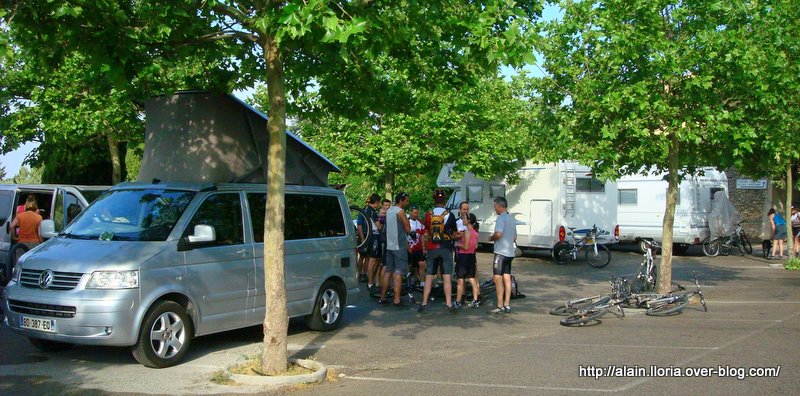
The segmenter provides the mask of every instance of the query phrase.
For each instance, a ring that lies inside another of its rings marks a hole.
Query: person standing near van
[[[768,216],[770,220],[773,234],[773,245],[770,258],[775,259],[780,259],[783,257],[784,247],[784,242],[787,236],[786,222],[782,215],[773,208],[768,211]]]
[[[794,257],[800,257],[800,212],[797,207],[793,206],[791,208],[791,217],[792,237],[794,242],[793,247],[794,252]]]
[[[435,206],[433,210],[426,213],[425,219],[427,247],[427,264],[425,282],[423,290],[423,298],[418,313],[427,313],[427,304],[430,294],[434,277],[438,270],[437,261],[441,261],[444,294],[447,310],[452,313],[458,312],[452,307],[452,292],[451,275],[453,271],[453,258],[451,238],[456,229],[456,217],[445,208],[447,196],[443,189],[437,188],[433,195]]]
[[[426,262],[425,231],[425,227],[423,223],[419,218],[419,210],[416,206],[412,206],[410,210],[410,217],[409,221],[413,232],[409,237],[409,263],[417,263],[417,276],[421,287],[424,287],[424,281],[426,270]]]
[[[378,222],[378,209],[380,205],[380,196],[377,194],[371,194],[368,199],[368,203],[364,210],[366,214],[371,220],[372,227],[371,230],[364,230],[364,232],[370,232],[369,240],[366,247],[367,264],[366,267],[367,272],[368,292],[377,283],[374,278],[380,255],[381,248],[380,243],[380,231],[382,224]]]
[[[494,200],[494,207],[495,211],[498,216],[495,224],[494,233],[490,236],[489,240],[494,242],[493,273],[493,280],[496,287],[497,303],[496,308],[490,311],[492,313],[511,313],[510,303],[511,291],[511,264],[514,257],[516,234],[516,224],[507,211],[507,200],[503,197],[499,197]]]
[[[460,308],[462,304],[462,297],[465,293],[465,280],[470,282],[473,294],[473,299],[469,306],[476,308],[479,306],[479,286],[476,277],[476,256],[475,252],[477,247],[479,226],[475,214],[469,213],[462,217],[463,223],[467,227],[462,233],[462,237],[460,241],[456,242],[456,246],[459,250],[456,260],[457,291],[455,304],[456,308]]]
[[[10,228],[14,231],[16,239],[18,243],[23,243],[31,248],[41,243],[42,240],[39,234],[39,228],[42,222],[42,217],[38,212],[38,206],[34,195],[28,195],[25,204],[25,211],[18,214],[10,224]],[[14,257],[14,261],[18,258]]]
[[[409,204],[409,195],[404,192],[399,192],[395,199],[395,205],[390,207],[386,214],[386,253],[384,257],[384,270],[380,301],[381,305],[385,305],[389,279],[393,278],[393,305],[397,308],[401,307],[400,301],[402,282],[402,276],[408,272],[408,235],[412,230],[404,209]]]

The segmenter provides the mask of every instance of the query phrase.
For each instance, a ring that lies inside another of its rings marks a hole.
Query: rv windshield
[[[116,190],[104,195],[99,198],[68,227],[61,235],[68,238],[137,241],[164,241],[168,237],[179,218],[195,194],[194,192],[167,190]]]

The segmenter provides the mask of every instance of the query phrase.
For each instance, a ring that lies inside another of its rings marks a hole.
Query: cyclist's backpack
[[[449,212],[450,211],[446,210],[444,212],[438,215],[434,214],[433,211],[429,212],[430,220],[430,227],[429,231],[431,237],[430,242],[439,244],[450,240],[450,235],[446,232],[445,227],[445,223],[447,219]]]

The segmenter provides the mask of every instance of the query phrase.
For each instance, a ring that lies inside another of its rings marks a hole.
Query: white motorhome
[[[505,197],[508,202],[508,211],[517,221],[517,243],[519,247],[552,249],[557,242],[566,238],[569,228],[586,229],[595,226],[610,233],[600,241],[607,243],[617,242],[614,236],[617,213],[617,186],[615,182],[603,182],[592,177],[591,168],[569,161],[562,161],[557,163],[535,164],[530,162],[518,170],[520,181],[512,185],[504,180],[482,180],[467,172],[457,181],[453,179],[453,164],[444,165],[436,182],[439,186],[456,190],[448,201],[448,207],[455,209],[462,200],[470,203],[470,210],[478,218],[480,226],[480,243],[489,243],[488,238],[493,231],[496,218],[493,202],[496,197]]]
[[[620,242],[628,242],[641,243],[643,239],[662,240],[663,220],[666,204],[666,196],[668,185],[663,173],[656,174],[651,173],[647,175],[634,175],[622,177],[617,181],[618,191],[617,223],[619,224]],[[711,211],[711,203],[716,192],[724,190],[727,196],[728,182],[726,174],[710,167],[703,169],[703,175],[685,178],[679,185],[678,200],[675,215],[673,233],[674,248],[679,252],[694,244],[700,244],[709,234],[708,215]]]

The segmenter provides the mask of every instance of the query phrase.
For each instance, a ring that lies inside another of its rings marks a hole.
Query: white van
[[[609,233],[598,238],[603,244],[616,242],[611,232],[615,229],[617,214],[617,184],[611,181],[603,182],[593,177],[590,168],[570,161],[562,161],[557,163],[537,164],[530,162],[518,170],[519,182],[513,185],[504,180],[482,180],[467,172],[457,181],[452,178],[453,164],[444,165],[437,179],[438,186],[455,189],[448,202],[448,206],[456,212],[459,202],[469,201],[471,212],[475,214],[480,224],[479,242],[489,243],[488,237],[492,234],[497,215],[494,210],[493,202],[496,197],[505,197],[508,202],[508,212],[517,222],[517,243],[518,247],[552,249],[557,242],[565,239],[569,228],[590,229],[594,225]]]
[[[111,186],[89,186],[38,184],[25,185],[17,184],[0,184],[0,277],[5,284],[11,275],[13,262],[28,250],[27,246],[23,244],[15,245],[12,240],[9,225],[16,216],[19,207],[24,205],[28,195],[34,196],[43,219],[53,219],[55,230],[60,231],[91,203],[96,198]]]
[[[663,173],[651,173],[646,175],[634,175],[622,177],[617,181],[618,189],[617,221],[620,227],[619,234],[620,242],[637,243],[643,245],[642,240],[662,240],[663,220],[666,204],[666,196],[668,184]],[[710,167],[703,169],[703,174],[683,180],[679,185],[673,232],[674,248],[676,252],[685,251],[691,244],[700,244],[709,234],[708,216],[711,211],[711,203],[716,192],[723,190],[727,196],[728,182],[726,174]]]
[[[261,324],[265,316],[264,260],[263,237],[267,186],[252,184],[169,183],[120,183],[93,203],[56,237],[50,220],[43,223],[41,230],[53,237],[21,258],[2,296],[7,325],[42,350],[59,350],[74,344],[129,346],[136,360],[149,367],[167,367],[178,363],[189,349],[192,337]],[[346,305],[358,294],[355,272],[355,232],[343,192],[324,187],[286,186],[285,207],[285,273],[288,316],[305,317],[311,330],[330,331],[340,325]]]

